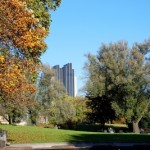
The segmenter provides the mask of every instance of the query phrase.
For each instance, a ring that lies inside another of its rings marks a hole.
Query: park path
[[[119,143],[115,142],[111,143],[79,143],[80,142],[74,143],[69,143],[63,142],[61,143],[44,143],[26,144],[11,144],[10,146],[6,146],[3,150],[52,150],[53,149],[57,150],[72,149],[77,150],[82,149],[91,150],[97,148],[103,150],[104,148],[104,150],[109,148],[109,150],[112,148],[112,150],[129,150],[129,149],[134,150],[149,150],[150,148],[150,143]]]

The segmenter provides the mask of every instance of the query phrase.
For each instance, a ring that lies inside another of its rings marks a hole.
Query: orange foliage
[[[6,45],[12,46],[22,53],[27,57],[31,57],[31,56],[36,58],[40,56],[41,53],[45,50],[46,46],[45,42],[44,44],[44,39],[48,33],[45,28],[41,26],[37,18],[34,17],[34,12],[28,8],[27,7],[26,2],[30,1],[28,0],[0,0],[0,42],[1,42]]]
[[[122,118],[119,118],[113,121],[113,124],[126,124],[126,119],[124,117],[120,117]]]
[[[0,98],[4,96],[4,100],[9,102],[13,104],[24,104],[30,103],[31,105],[31,100],[36,89],[33,80],[32,82],[32,77],[37,74],[36,68],[37,64],[35,64],[38,60],[41,54],[45,51],[46,45],[44,42],[44,40],[48,32],[44,27],[42,27],[38,19],[34,15],[33,10],[27,7],[27,3],[34,0],[0,0]]]
[[[35,69],[35,65],[33,65],[33,62],[30,62],[26,63],[26,60],[22,61],[21,61],[17,58],[12,58],[11,56],[11,60],[9,57],[7,58],[0,56],[0,69],[1,67],[0,74],[0,88],[1,94],[2,92],[5,97],[5,100],[9,101],[9,103],[14,104],[20,104],[27,105],[31,104],[32,100],[32,95],[36,90],[36,86],[33,84],[32,79],[32,75],[37,73]],[[27,74],[31,74],[30,76]],[[27,75],[29,76],[27,79]]]

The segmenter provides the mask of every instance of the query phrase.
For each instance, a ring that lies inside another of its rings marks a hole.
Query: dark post
[[[0,129],[0,148],[2,148],[6,146],[7,140],[7,132],[4,130]]]

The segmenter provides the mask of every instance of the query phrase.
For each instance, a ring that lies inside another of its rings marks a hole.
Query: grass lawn
[[[120,134],[121,133],[115,134],[106,133],[96,132],[91,132],[77,131],[69,130],[53,129],[36,127],[26,126],[20,126],[4,125],[0,125],[0,129],[7,130],[8,136],[8,142],[13,143],[39,143],[58,142],[150,142],[150,134],[126,134],[128,133]]]

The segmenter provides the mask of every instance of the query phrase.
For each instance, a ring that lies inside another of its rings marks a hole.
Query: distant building
[[[74,69],[72,69],[72,63],[67,63],[69,64],[65,64],[61,69],[59,65],[54,66],[53,69],[57,70],[56,71],[56,77],[59,81],[63,83],[65,88],[66,88],[66,93],[69,95],[74,97],[75,95],[75,82],[74,73]]]

